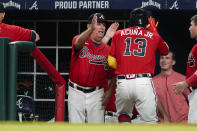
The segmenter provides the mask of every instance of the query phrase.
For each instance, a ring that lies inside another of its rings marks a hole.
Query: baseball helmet
[[[21,95],[17,95],[17,100],[16,104],[17,108],[17,120],[22,121],[32,121],[34,120],[35,108],[35,104],[33,98],[29,96]]]
[[[146,9],[139,8],[137,8],[135,9],[130,12],[129,25],[132,26],[138,26],[145,27],[148,23],[148,13],[144,10]]]

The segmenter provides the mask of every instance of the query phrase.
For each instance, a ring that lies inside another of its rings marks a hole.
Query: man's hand
[[[187,82],[185,81],[180,81],[182,82],[178,82],[174,84],[173,83],[174,89],[175,94],[181,94],[188,86]]]
[[[79,35],[74,44],[74,47],[76,51],[81,49],[83,46],[83,45],[85,42],[90,36],[95,29],[97,25],[97,13],[95,13],[92,20],[91,24],[88,24],[88,28],[83,32]]]
[[[114,34],[117,30],[119,26],[119,23],[115,22],[111,24],[106,33],[103,39],[102,38],[103,43],[107,44],[109,40],[113,37]]]
[[[111,96],[114,90],[116,83],[116,78],[113,78],[109,80],[108,86],[108,90],[106,91],[105,92],[103,96],[102,106],[106,106],[110,100],[111,98]]]
[[[102,106],[106,106],[110,100],[112,92],[108,90],[104,93],[103,97]]]
[[[111,38],[112,38],[114,34],[117,30],[119,26],[119,23],[115,22],[111,24],[106,33],[106,36],[110,37]]]
[[[92,20],[90,27],[92,30],[92,31],[96,28],[97,24],[97,13],[95,13]]]

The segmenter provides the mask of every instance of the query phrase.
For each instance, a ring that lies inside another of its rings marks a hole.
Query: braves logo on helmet
[[[34,103],[33,99],[29,96],[22,95],[18,95],[17,98],[17,103],[16,101],[17,108],[17,112],[32,113],[34,113]]]
[[[17,103],[16,101],[17,111],[18,117],[16,119],[20,121],[20,122],[25,121],[31,121],[35,120],[35,106],[33,98],[29,96],[21,95],[17,95]]]

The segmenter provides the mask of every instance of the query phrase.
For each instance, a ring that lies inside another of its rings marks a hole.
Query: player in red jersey
[[[95,13],[90,16],[88,20],[87,29],[79,35],[74,37],[72,43],[72,51],[69,78],[68,104],[69,118],[69,122],[76,123],[81,123],[85,122],[92,123],[104,123],[104,107],[110,99],[111,91],[110,89],[104,93],[104,88],[103,88],[109,77],[112,76],[108,74],[114,74],[107,64],[107,59],[110,49],[110,47],[103,43],[102,40],[104,36],[106,28],[105,25],[105,19],[103,14],[99,13]]]
[[[5,16],[5,11],[4,7],[2,3],[0,3],[0,37],[7,37],[11,39],[11,41],[30,41],[37,42],[40,38],[38,34],[33,30],[26,29],[18,26],[12,25],[10,25],[3,23],[2,22]]]
[[[116,102],[117,114],[121,117],[127,118],[127,122],[132,121],[129,115],[131,111],[131,107],[135,104],[136,108],[139,113],[140,117],[140,121],[138,122],[154,123],[158,121],[157,117],[156,108],[157,105],[156,98],[151,76],[154,74],[155,64],[155,54],[158,49],[161,55],[166,55],[168,52],[168,46],[156,31],[152,31],[145,28],[148,24],[148,18],[147,14],[145,10],[140,8],[141,9],[135,9],[131,12],[129,22],[131,27],[121,30],[117,31],[112,38],[110,56],[108,56],[108,62],[109,66],[117,68],[115,72],[117,76]],[[115,66],[113,65],[118,64]]]
[[[188,119],[188,123],[197,123],[197,89],[196,91],[197,87],[197,42],[193,47],[189,54],[187,64],[186,76],[186,80],[184,81],[178,82],[174,84],[175,88],[174,87],[174,92],[177,94],[181,94],[188,86],[191,92],[188,97],[189,103],[189,110]],[[191,19],[190,28],[189,26],[190,36],[191,38],[197,40],[197,15],[194,15]]]

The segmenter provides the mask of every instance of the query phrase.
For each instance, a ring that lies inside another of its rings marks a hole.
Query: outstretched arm
[[[116,84],[116,80],[117,79],[113,78],[109,80],[109,86],[107,87],[109,87],[107,91],[104,93],[103,97],[102,106],[106,106],[110,100],[111,96]]]
[[[95,12],[91,25],[90,23],[90,27],[89,25],[88,28],[83,32],[79,35],[74,44],[75,49],[78,50],[82,48],[84,43],[85,43],[85,41],[89,38],[91,34],[94,30],[97,24],[97,16],[95,15],[97,15]]]
[[[184,81],[178,82],[172,85],[176,88],[174,88],[174,92],[177,94],[179,94],[183,93],[183,92],[187,87],[194,86],[196,84],[197,80],[197,70],[196,73],[195,71],[193,75],[192,75]]]

